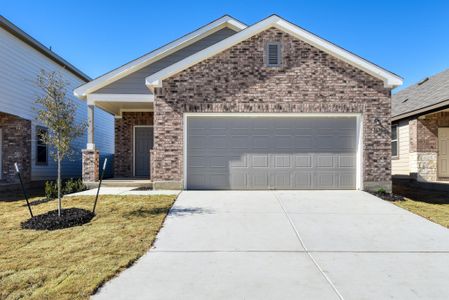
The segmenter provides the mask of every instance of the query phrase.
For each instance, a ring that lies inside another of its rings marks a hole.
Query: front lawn
[[[402,201],[393,202],[397,205],[412,212],[444,226],[449,228],[449,197],[447,192],[442,192],[406,187],[398,186],[394,188],[394,193],[401,195],[406,198]]]
[[[53,231],[33,231],[20,229],[20,222],[29,218],[25,202],[12,198],[0,196],[0,299],[87,299],[98,287],[131,264],[150,248],[168,211],[174,202],[175,196],[100,196],[95,218],[86,225]],[[63,199],[63,206],[91,209],[95,197],[89,196],[67,197]],[[35,215],[56,209],[57,205],[56,201],[49,201],[32,206]],[[34,197],[32,202],[42,198]]]

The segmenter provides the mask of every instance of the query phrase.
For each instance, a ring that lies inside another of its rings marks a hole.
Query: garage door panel
[[[292,155],[284,155],[274,154],[273,157],[274,168],[291,168],[292,166]]]
[[[293,138],[294,145],[293,143],[293,145],[295,150],[297,151],[301,149],[305,149],[309,150],[313,149],[313,143],[314,141],[313,136],[309,135],[295,135]]]
[[[305,118],[278,118],[274,117],[260,118],[226,117],[193,117],[188,119],[187,142],[187,188],[192,189],[354,189],[356,180],[356,125],[355,118],[325,118],[321,117]]]
[[[257,136],[252,136],[252,148],[255,149],[269,149],[270,147],[270,136],[268,135],[255,135]]]
[[[294,155],[295,163],[295,167],[298,168],[305,168],[309,169],[312,168],[313,155]]]
[[[312,189],[312,181],[313,173],[311,172],[302,172],[294,171],[293,174],[294,185],[293,186],[294,189]]]
[[[252,155],[251,156],[251,166],[254,168],[269,168],[269,155],[267,154],[254,154]]]
[[[261,171],[257,172],[251,172],[248,176],[249,183],[248,188],[259,189],[268,189],[270,186],[270,173],[267,171]]]
[[[334,161],[335,159],[333,155],[320,154],[316,154],[314,158],[315,158],[315,165],[317,169],[330,168],[334,168]]]

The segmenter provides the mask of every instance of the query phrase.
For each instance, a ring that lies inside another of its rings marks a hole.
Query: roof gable
[[[145,82],[148,88],[152,90],[157,87],[161,87],[163,80],[176,74],[233,46],[269,28],[274,27],[291,35],[337,58],[350,64],[383,81],[386,87],[395,87],[402,84],[402,78],[356,55],[289,22],[276,15],[273,15],[235,34],[220,42],[190,56],[147,77]]]
[[[85,98],[87,94],[92,93],[110,84],[123,78],[128,75],[137,71],[173,53],[190,45],[226,27],[238,32],[247,27],[246,25],[228,15],[222,17],[176,40],[126,64],[103,75],[81,86],[74,90],[75,95],[80,98]]]

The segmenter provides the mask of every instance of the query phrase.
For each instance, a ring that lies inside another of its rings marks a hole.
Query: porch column
[[[95,149],[94,138],[94,111],[95,105],[91,104],[90,103],[87,107],[87,121],[88,125],[87,144],[87,149],[89,150],[93,150]]]
[[[87,110],[87,121],[88,125],[87,132],[87,144],[86,149],[82,150],[82,174],[83,182],[88,183],[95,182],[99,180],[99,160],[100,158],[99,151],[95,149],[94,138],[94,111],[95,105],[88,103]]]

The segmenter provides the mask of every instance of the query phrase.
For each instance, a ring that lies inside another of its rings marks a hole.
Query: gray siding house
[[[5,18],[0,15],[0,142],[0,187],[7,187],[18,182],[15,172],[14,163],[18,163],[22,172],[23,177],[26,182],[52,179],[56,178],[56,166],[49,154],[50,149],[39,140],[39,132],[46,129],[36,120],[35,99],[41,92],[36,83],[37,76],[41,70],[60,72],[72,88],[88,82],[90,78],[75,67],[37,41]],[[114,149],[114,120],[112,115],[99,107],[95,109],[97,118],[95,128],[98,133],[96,143],[102,151],[102,159],[107,156],[112,157]],[[80,150],[85,146],[87,139],[87,134],[75,141],[73,145],[77,154],[70,160],[63,161],[63,177],[81,177],[82,167]],[[77,105],[76,120],[85,123],[87,107],[86,103],[73,96],[70,89],[67,94]]]
[[[99,107],[116,115],[114,176],[151,178],[154,188],[217,189],[364,189],[391,188],[391,142],[390,138],[391,90],[403,83],[400,77],[277,16],[273,15],[249,26],[229,16],[220,18],[166,45],[75,89],[74,94],[88,103],[90,121],[94,120],[94,108]],[[84,180],[90,182],[98,180],[98,156],[102,153],[95,143],[95,128],[89,128],[88,144],[83,152]]]

